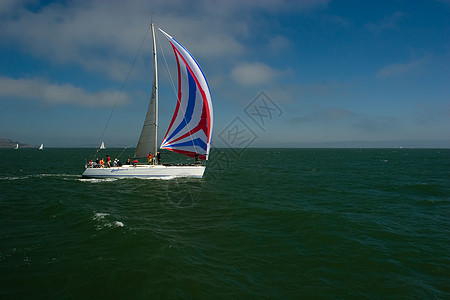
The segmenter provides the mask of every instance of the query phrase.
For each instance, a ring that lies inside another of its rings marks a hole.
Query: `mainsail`
[[[211,98],[208,84],[204,75],[200,67],[192,56],[185,48],[169,35],[160,29],[159,30],[164,34],[171,44],[177,61],[178,71],[178,97],[175,112],[167,132],[163,140],[160,148],[169,150],[192,157],[198,156],[200,159],[207,160],[209,154],[213,120],[213,112]]]
[[[157,66],[156,49],[154,29],[154,25],[152,23],[151,25],[153,41],[153,50],[154,78],[151,97],[143,127],[141,133],[135,153],[135,158],[142,158],[146,157],[150,153],[156,156],[157,148],[157,138],[158,116],[158,85]]]

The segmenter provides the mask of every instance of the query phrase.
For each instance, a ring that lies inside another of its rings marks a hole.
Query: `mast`
[[[154,28],[154,24],[152,22],[151,26],[153,47],[153,74],[154,80],[153,78],[152,92],[148,108],[147,113],[141,133],[136,150],[135,155],[136,158],[145,158],[150,151],[155,157],[157,151],[157,140],[158,118],[158,83],[157,66],[156,45]]]
[[[154,127],[154,149],[153,154],[155,158],[156,156],[158,147],[157,142],[158,119],[158,83],[157,66],[156,45],[155,38],[154,25],[152,22],[151,26],[152,32],[153,50],[153,54],[154,76],[154,80],[152,90],[152,96],[154,93],[154,109],[155,113],[154,118],[155,118]]]

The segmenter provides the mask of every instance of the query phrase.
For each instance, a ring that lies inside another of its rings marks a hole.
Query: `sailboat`
[[[99,148],[101,150],[107,149],[106,148],[104,142],[102,142]]]
[[[19,149],[19,144],[17,143],[15,147],[16,150]]]
[[[159,29],[169,42],[175,55],[178,71],[178,91],[176,108],[168,129],[163,139],[160,149],[166,149],[195,159],[195,164],[189,165],[175,165],[159,164],[153,159],[147,164],[137,164],[103,168],[89,163],[81,176],[91,178],[166,178],[189,177],[202,178],[206,167],[201,164],[199,160],[207,160],[209,155],[213,123],[213,111],[210,92],[206,79],[199,65],[190,53],[170,35]],[[147,158],[150,152],[154,157],[158,152],[157,138],[158,124],[158,77],[155,35],[154,25],[151,24],[153,47],[153,79],[152,92],[145,120],[135,152],[135,159]]]
[[[45,145],[41,144],[38,149],[40,150],[44,150],[44,146]]]

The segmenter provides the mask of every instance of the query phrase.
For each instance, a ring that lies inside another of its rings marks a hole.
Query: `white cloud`
[[[352,126],[364,133],[380,133],[386,135],[397,129],[399,124],[397,119],[392,117],[386,116],[363,116]]]
[[[102,91],[94,93],[87,92],[84,89],[67,84],[58,85],[49,83],[43,80],[37,79],[15,79],[0,77],[0,98],[12,99],[20,99],[35,100],[52,105],[61,104],[82,105],[80,106],[96,107],[101,106],[112,107],[116,101],[119,95],[119,91]],[[129,97],[125,94],[122,94],[120,98],[120,103],[124,103],[130,101]]]
[[[400,28],[398,24],[399,23],[403,20],[406,15],[404,12],[403,12],[397,11],[399,12],[395,12],[391,15],[380,20],[376,22],[370,22],[366,24],[366,28],[370,30],[370,31],[379,32],[386,30],[400,30]]]
[[[4,1],[0,1],[0,15],[3,14],[8,14],[13,10],[19,5],[22,4],[17,0],[2,0]]]
[[[233,80],[241,85],[247,86],[252,85],[264,84],[269,83],[279,76],[282,72],[272,68],[264,63],[257,62],[255,63],[244,63],[237,66],[231,71],[231,76]]]
[[[312,10],[317,7],[325,7],[330,0],[311,0],[298,2],[276,0],[256,1],[249,0],[213,1],[208,0],[195,2],[154,0],[155,1],[139,0],[130,1],[112,0],[108,1],[95,0],[91,1],[70,1],[63,4],[56,2],[40,7],[39,2],[11,1],[1,1],[0,10],[1,15],[0,22],[0,42],[19,45],[22,52],[49,60],[55,64],[73,64],[80,65],[86,70],[107,74],[107,76],[119,81],[123,80],[123,71],[133,58],[148,26],[153,12],[158,26],[163,28],[189,49],[198,60],[220,57],[224,64],[246,54],[248,48],[241,39],[248,37],[260,21],[257,17],[259,12]],[[143,50],[150,54],[151,45],[147,44]],[[140,72],[149,65],[142,63]]]
[[[293,46],[293,42],[287,38],[281,35],[272,36],[269,40],[268,46],[269,50],[279,55],[285,53],[290,50]]]
[[[419,69],[425,64],[429,61],[425,58],[422,58],[405,63],[401,63],[391,64],[384,67],[377,72],[377,77],[388,77],[402,75]]]

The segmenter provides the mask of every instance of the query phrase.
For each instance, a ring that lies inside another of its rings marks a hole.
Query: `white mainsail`
[[[158,119],[158,84],[157,67],[156,46],[155,39],[154,26],[155,25],[151,24],[152,35],[153,39],[153,52],[154,78],[152,88],[152,92],[148,108],[147,113],[141,133],[137,146],[135,153],[135,158],[142,158],[146,157],[150,153],[156,156],[157,150],[157,141]]]
[[[39,150],[43,150],[44,149],[44,145],[42,143],[39,148]]]
[[[104,142],[102,142],[99,148],[101,150],[106,149]]]

